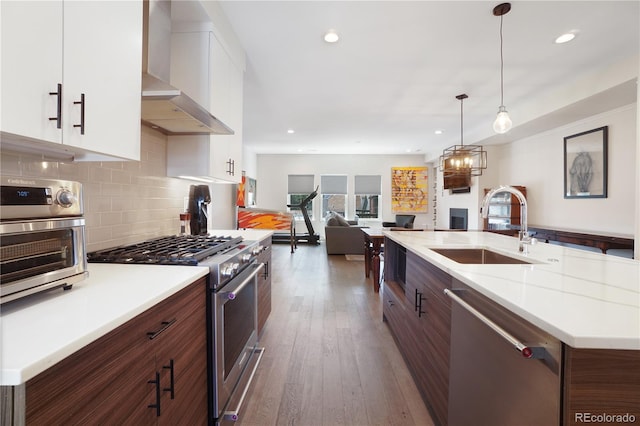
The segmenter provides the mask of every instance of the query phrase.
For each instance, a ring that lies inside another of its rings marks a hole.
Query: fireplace
[[[460,229],[467,230],[468,218],[468,209],[454,208],[450,208],[449,223],[449,229]]]

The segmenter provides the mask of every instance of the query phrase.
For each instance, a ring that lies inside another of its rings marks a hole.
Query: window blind
[[[381,175],[356,175],[355,178],[354,187],[356,195],[381,195]]]
[[[288,175],[288,194],[311,194],[314,190],[314,175]]]
[[[347,176],[337,175],[326,175],[321,177],[321,192],[324,194],[347,194]]]

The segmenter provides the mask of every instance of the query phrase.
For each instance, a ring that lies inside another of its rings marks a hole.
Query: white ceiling
[[[475,1],[393,1],[221,1],[221,6],[246,51],[247,61],[244,90],[244,145],[258,153],[368,153],[387,154],[416,153],[435,159],[444,147],[460,143],[460,102],[454,96],[465,93],[470,97],[464,101],[464,143],[504,143],[611,108],[635,102],[637,92],[634,80],[639,71],[640,14],[639,1],[511,1],[512,9],[504,18],[504,102],[515,125],[507,135],[495,135],[491,127],[500,103],[500,19],[491,13],[499,2]],[[578,33],[574,41],[561,45],[554,44],[555,37],[569,30]],[[323,33],[334,28],[342,38],[335,45],[323,42]],[[434,135],[436,129],[444,130],[443,135]]]

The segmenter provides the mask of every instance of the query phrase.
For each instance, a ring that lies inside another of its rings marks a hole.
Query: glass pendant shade
[[[493,128],[495,132],[499,134],[503,134],[509,131],[512,127],[512,122],[504,106],[500,106],[497,116],[493,124]]]

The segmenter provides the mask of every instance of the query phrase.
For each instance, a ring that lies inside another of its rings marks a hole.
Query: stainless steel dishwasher
[[[560,425],[561,395],[561,367],[562,345],[558,340],[474,290],[454,279],[453,289],[444,291],[452,300],[451,351],[450,357],[449,426],[497,426]]]

